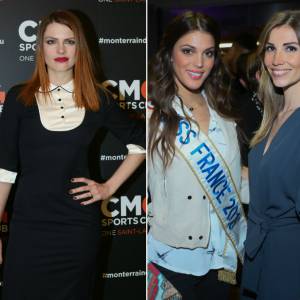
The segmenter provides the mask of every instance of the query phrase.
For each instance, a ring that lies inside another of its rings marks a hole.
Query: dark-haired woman
[[[131,174],[143,160],[144,130],[128,119],[115,103],[96,81],[93,71],[93,64],[80,21],[73,13],[66,11],[57,11],[45,18],[39,26],[35,70],[31,79],[23,85],[14,87],[8,92],[0,122],[0,205],[2,214],[11,187],[17,176],[18,182],[4,271],[4,286],[1,300],[47,300],[76,300],[91,299],[96,271],[96,260],[99,247],[99,200],[108,199]],[[98,128],[106,126],[130,148],[129,154],[110,179],[102,184],[89,179],[89,173],[87,159],[88,148]]]
[[[159,50],[152,63],[150,74],[150,95],[154,107],[149,122],[149,160],[148,169],[151,200],[150,214],[151,216],[148,243],[148,254],[150,262],[166,277],[181,294],[184,299],[228,299],[229,287],[228,282],[234,283],[238,257],[243,260],[243,244],[246,232],[246,223],[241,203],[241,163],[234,116],[231,111],[229,87],[220,59],[218,46],[220,38],[218,27],[212,19],[200,13],[186,12],[173,20],[166,29]],[[247,182],[244,181],[245,192],[247,196]]]

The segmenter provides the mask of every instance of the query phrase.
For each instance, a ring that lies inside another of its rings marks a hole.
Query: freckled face
[[[73,32],[68,26],[55,22],[48,25],[45,31],[43,39],[43,50],[46,64],[49,75],[53,75],[64,72],[72,74],[75,63],[76,57],[76,44],[75,37]]]
[[[270,35],[265,47],[264,62],[267,69],[270,75],[275,86],[283,88],[287,88],[296,84],[300,82],[300,48],[298,40],[295,31],[289,25],[283,25],[285,26],[276,27],[271,31]]]
[[[214,66],[215,58],[215,42],[213,36],[208,33],[195,30],[181,37],[175,44],[172,53],[172,58],[175,81],[177,85],[179,93],[190,92],[198,92]]]

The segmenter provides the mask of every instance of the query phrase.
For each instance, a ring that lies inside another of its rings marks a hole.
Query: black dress
[[[263,155],[267,137],[250,152],[249,161],[250,187],[250,199],[248,229],[245,245],[246,254],[241,287],[242,293],[241,299],[272,300],[300,300],[300,176],[300,135],[300,109],[297,109],[280,128],[265,154]]]
[[[8,245],[4,268],[4,284],[2,300],[80,300],[91,299],[95,275],[97,253],[99,249],[100,226],[99,219],[99,202],[86,206],[80,205],[80,201],[74,201],[67,191],[79,185],[70,182],[73,177],[89,177],[87,152],[89,146],[97,130],[105,126],[125,144],[145,145],[144,130],[127,117],[113,100],[100,93],[101,105],[99,112],[86,111],[83,122],[76,128],[66,131],[49,131],[41,124],[37,104],[26,108],[17,98],[20,87],[14,87],[8,93],[0,120],[0,168],[18,173],[18,183],[10,229]]]

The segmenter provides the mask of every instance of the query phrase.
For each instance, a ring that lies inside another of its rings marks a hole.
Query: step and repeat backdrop
[[[87,32],[99,75],[105,86],[111,90],[115,99],[122,108],[129,111],[132,117],[142,122],[145,114],[146,82],[146,2],[141,0],[44,0],[40,1],[32,0],[21,1],[17,0],[0,0],[0,114],[9,88],[28,79],[32,73],[35,60],[36,34],[38,25],[42,17],[55,10],[62,9],[70,9],[79,15]],[[145,227],[146,222],[145,209],[145,165],[143,165],[129,181],[110,199],[99,204],[99,214],[101,218],[101,229],[99,233],[102,239],[102,249],[97,276],[97,287],[95,293],[95,299],[104,300],[124,299],[139,300],[145,298]],[[103,180],[107,179],[124,159],[127,152],[126,148],[113,136],[108,132],[99,132],[91,149],[91,167],[94,179]],[[9,234],[9,222],[13,197],[11,197],[0,227],[4,248]]]

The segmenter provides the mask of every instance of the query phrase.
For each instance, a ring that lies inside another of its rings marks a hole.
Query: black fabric
[[[19,165],[19,141],[21,117],[23,112],[24,107],[20,103],[16,98],[15,92],[18,88],[16,87],[8,92],[6,101],[1,114],[0,121],[0,168],[2,168],[10,171],[17,172]]]
[[[86,206],[81,206],[80,202],[73,200],[68,191],[79,185],[71,182],[72,177],[90,177],[88,166],[88,148],[97,130],[102,127],[106,127],[125,144],[137,144],[145,147],[145,137],[144,130],[133,121],[121,110],[113,99],[108,99],[102,92],[101,97],[101,109],[97,112],[86,111],[83,122],[77,127],[71,130],[59,132],[48,130],[42,126],[37,105],[26,107],[17,99],[19,87],[15,87],[8,93],[0,121],[0,167],[12,171],[18,171],[18,185],[15,199],[6,259],[4,269],[4,284],[2,300],[39,300],[43,299],[68,300],[76,300],[89,299],[94,280],[94,272],[99,245],[100,230],[99,215],[99,202]]]
[[[250,140],[253,138],[255,132],[259,129],[262,119],[262,113],[263,107],[257,97],[255,93],[247,90],[243,90],[236,93],[236,97],[235,104],[239,114],[239,119],[237,122],[238,127],[240,128],[244,135],[240,140],[241,156],[243,165],[248,167],[248,155],[250,150],[249,147]]]
[[[250,194],[250,199],[248,229],[245,245],[246,253],[241,286],[242,299],[273,300],[300,300],[300,263],[299,259],[300,247],[299,237],[300,233],[300,188],[299,181],[300,159],[299,153],[300,143],[299,133],[300,129],[300,109],[297,109],[282,126],[273,139],[266,153],[263,154],[267,140],[267,137],[251,151],[249,156]]]
[[[217,270],[210,270],[206,275],[202,276],[197,276],[179,273],[171,271],[156,264],[155,265],[160,271],[172,284],[179,292],[182,296],[182,300],[229,300],[229,292],[230,286],[223,282],[218,281],[217,274]]]

